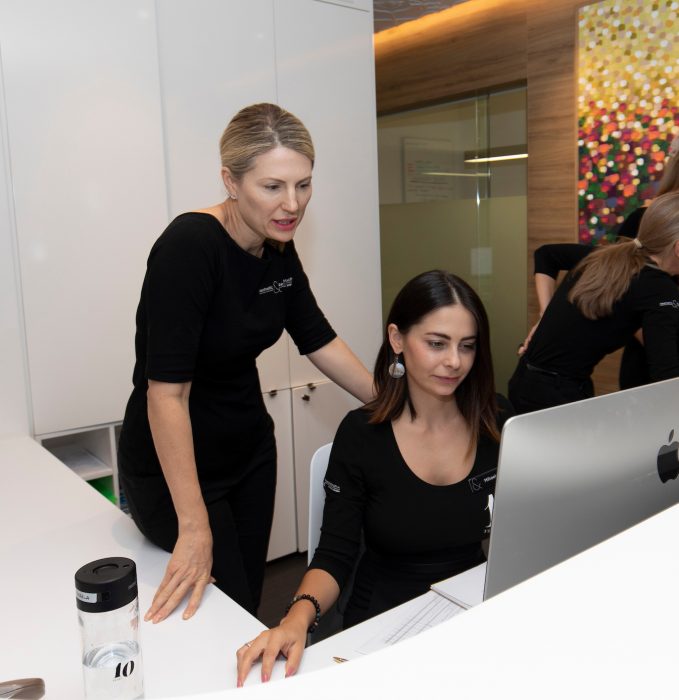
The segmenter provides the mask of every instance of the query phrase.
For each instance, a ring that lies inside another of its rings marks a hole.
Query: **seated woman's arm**
[[[261,681],[266,682],[270,679],[274,663],[280,653],[286,657],[285,673],[286,677],[294,674],[298,668],[305,648],[307,631],[314,623],[316,616],[316,606],[309,600],[303,599],[295,603],[277,626],[261,633],[256,639],[237,650],[237,687],[242,686],[254,662],[261,657]],[[295,595],[308,594],[318,601],[322,615],[337,601],[340,590],[338,584],[331,575],[320,569],[309,569],[303,578]]]
[[[365,449],[366,437],[361,428],[361,421],[357,416],[359,409],[348,414],[340,425],[334,440],[324,481],[325,495],[320,541],[309,568],[297,590],[297,595],[307,594],[316,598],[322,615],[335,603],[351,575],[359,554],[367,490],[364,475],[364,464],[361,457]],[[262,657],[261,678],[264,683],[269,680],[274,661],[280,652],[286,657],[286,677],[297,671],[303,654],[307,631],[315,620],[317,607],[309,600],[301,600],[292,605],[278,626],[262,633],[254,640],[237,651],[237,684],[242,686],[254,662]]]

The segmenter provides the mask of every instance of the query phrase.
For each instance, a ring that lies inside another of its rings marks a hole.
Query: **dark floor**
[[[258,618],[268,627],[276,626],[283,616],[287,606],[299,585],[307,566],[307,552],[293,554],[267,563],[260,606],[258,612]]]

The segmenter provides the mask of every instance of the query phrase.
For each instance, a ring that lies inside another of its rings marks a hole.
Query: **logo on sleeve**
[[[276,294],[280,293],[285,289],[291,287],[293,283],[293,277],[292,276],[283,279],[279,281],[275,281],[270,285],[266,287],[259,289],[259,294],[261,295],[269,293],[273,293]]]
[[[660,307],[670,306],[675,309],[679,309],[679,300],[674,299],[672,300],[658,303]]]
[[[337,485],[333,483],[326,479],[324,479],[324,486],[330,490],[336,493],[340,493],[341,490],[339,485]]]

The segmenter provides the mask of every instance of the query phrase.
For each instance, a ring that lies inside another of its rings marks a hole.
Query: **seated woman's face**
[[[438,397],[451,396],[466,377],[474,362],[476,352],[477,326],[473,315],[459,303],[440,308],[424,316],[420,322],[412,327],[401,339],[410,391],[419,390]]]

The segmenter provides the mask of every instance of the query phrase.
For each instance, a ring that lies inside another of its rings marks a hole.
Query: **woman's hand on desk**
[[[307,630],[309,623],[307,619],[299,616],[288,615],[278,626],[263,632],[253,640],[247,643],[237,650],[237,687],[242,687],[249,673],[254,662],[261,657],[261,682],[267,682],[271,677],[274,663],[280,653],[286,657],[285,677],[292,676],[298,668],[305,648]]]
[[[212,535],[209,527],[189,530],[180,533],[166,569],[165,575],[153,599],[152,604],[144,618],[155,623],[162,621],[176,608],[190,591],[190,597],[183,614],[183,620],[193,616],[199,606],[206,586],[215,581],[211,575],[212,563]]]

